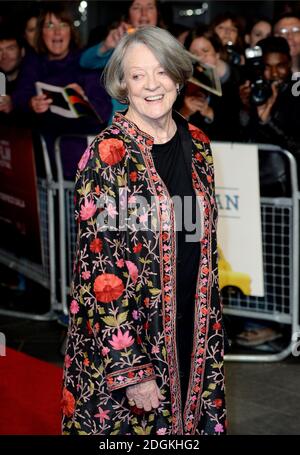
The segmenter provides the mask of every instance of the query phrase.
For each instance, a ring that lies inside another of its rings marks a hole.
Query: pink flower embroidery
[[[67,369],[71,366],[72,362],[71,358],[69,354],[68,353],[65,357],[65,361],[64,359],[65,366]]]
[[[112,337],[112,341],[109,341],[109,342],[113,348],[117,350],[121,350],[125,348],[130,347],[134,342],[133,338],[129,335],[129,331],[127,331],[123,334],[121,330],[119,328],[118,331],[117,335],[113,335]]]
[[[97,209],[97,208],[93,201],[92,200],[88,200],[88,198],[85,198],[84,202],[85,203],[81,205],[80,216],[83,221],[90,219],[95,213]]]
[[[134,284],[137,280],[138,276],[138,269],[136,265],[133,262],[129,261],[125,261],[127,267],[131,278]]]
[[[85,280],[89,279],[91,275],[90,271],[83,271],[82,274],[81,273],[83,279]]]
[[[115,215],[119,214],[118,213],[115,207],[112,203],[109,203],[107,207],[107,210],[108,214],[111,218],[115,218]]]
[[[83,171],[86,166],[87,163],[90,157],[90,148],[88,147],[83,154],[78,164],[78,167],[80,171]]]
[[[220,433],[224,432],[224,429],[222,424],[219,423],[215,425],[214,430],[216,433]]]
[[[148,218],[148,214],[146,213],[145,213],[139,217],[141,223],[143,223],[147,222]]]
[[[101,424],[105,422],[105,420],[110,420],[110,417],[107,415],[111,412],[108,410],[104,410],[100,407],[98,407],[98,411],[100,412],[93,417],[99,417],[100,422]]]
[[[101,352],[103,356],[104,354],[104,356],[108,354],[110,351],[110,349],[106,347],[103,347],[102,351]]]
[[[139,312],[137,310],[133,310],[132,312],[132,316],[134,320],[138,320],[139,318]]]
[[[136,196],[132,195],[128,198],[128,204],[135,204],[136,202]]]
[[[71,314],[74,314],[78,313],[79,309],[79,306],[76,300],[72,300],[70,307],[70,310]]]
[[[124,267],[124,259],[121,259],[117,260],[116,265],[117,263],[117,267],[121,268]]]
[[[165,427],[163,428],[161,428],[157,430],[156,434],[159,435],[165,435],[167,430]]]
[[[151,352],[153,354],[158,354],[160,352],[159,347],[160,346],[153,346]]]

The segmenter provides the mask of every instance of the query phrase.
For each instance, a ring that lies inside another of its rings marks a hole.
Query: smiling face
[[[42,34],[44,42],[47,48],[50,59],[62,59],[68,54],[69,50],[70,43],[71,37],[71,29],[69,24],[56,17],[54,14],[50,13],[46,15]]]
[[[124,72],[124,79],[123,83],[127,90],[129,102],[129,107],[127,115],[140,126],[151,122],[161,121],[171,116],[172,108],[177,96],[177,85],[168,75],[155,56],[146,45],[138,43],[130,46],[125,53],[123,64]]]
[[[145,25],[157,25],[157,16],[158,16],[157,12],[156,1],[154,0],[134,0],[131,5],[129,9],[129,20],[130,24],[134,27],[139,27]]]
[[[283,82],[289,77],[291,69],[291,64],[290,60],[287,55],[277,52],[267,53],[264,57],[264,65],[265,63],[264,75],[265,79],[269,81],[275,81],[279,83]]]

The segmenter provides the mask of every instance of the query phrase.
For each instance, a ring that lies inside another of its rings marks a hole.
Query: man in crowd
[[[293,13],[285,13],[279,17],[274,26],[274,35],[279,36],[285,38],[288,42],[290,49],[290,53],[292,61],[292,72],[300,72],[300,17]]]
[[[13,30],[8,27],[0,28],[0,71],[5,74],[6,82],[6,96],[2,96],[0,99],[0,112],[9,113],[12,109],[11,94],[15,88],[22,59],[24,55],[24,50],[21,41]]]
[[[257,44],[262,48],[264,68],[263,75],[265,80],[271,84],[271,92],[269,97],[264,104],[258,106],[251,104],[251,83],[248,81],[240,87],[240,94],[243,107],[241,113],[244,139],[253,142],[275,144],[287,149],[291,151],[297,157],[300,152],[300,133],[299,129],[300,107],[300,100],[292,86],[296,83],[292,78],[291,65],[291,57],[288,42],[281,37],[268,37]]]

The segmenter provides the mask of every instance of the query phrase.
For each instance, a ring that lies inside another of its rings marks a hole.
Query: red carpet
[[[61,433],[60,414],[60,407],[62,376],[62,369],[54,365],[34,358],[11,349],[7,348],[5,357],[0,357],[0,434],[37,435],[57,435]]]

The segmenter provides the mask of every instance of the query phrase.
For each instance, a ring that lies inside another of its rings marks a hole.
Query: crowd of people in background
[[[200,23],[195,29],[172,23],[169,29],[187,49],[206,64],[214,66],[221,83],[222,93],[220,97],[190,83],[181,93],[176,106],[179,112],[192,123],[204,130],[213,140],[274,143],[287,148],[297,155],[299,151],[300,138],[297,123],[300,102],[292,93],[293,73],[300,71],[300,16],[295,11],[282,13],[271,22],[268,18],[254,18],[251,22],[230,12],[218,15],[211,24]],[[1,97],[0,110],[2,122],[14,122],[26,125],[31,122],[46,138],[50,156],[54,139],[62,133],[96,134],[110,122],[115,111],[126,109],[126,99],[122,104],[107,95],[100,81],[101,73],[121,37],[132,29],[146,25],[166,26],[156,0],[134,0],[129,3],[127,14],[109,27],[106,38],[89,48],[81,49],[71,13],[59,2],[46,3],[42,11],[31,11],[24,20],[23,32],[17,31],[7,17],[0,25],[0,69],[7,77],[6,97]],[[101,125],[94,118],[62,119],[50,111],[52,99],[44,94],[37,95],[35,84],[39,81],[62,87],[71,86],[82,95],[88,98],[102,120]],[[259,70],[266,83],[264,98],[256,100],[253,94],[253,85],[260,76]],[[244,51],[258,45],[262,48],[261,66]],[[67,157],[66,163],[72,159],[76,165],[80,153]],[[72,179],[74,172],[74,164],[66,176]]]
[[[177,99],[176,108],[186,119],[204,131],[212,141],[231,141],[276,144],[291,151],[300,164],[300,100],[293,88],[300,76],[300,13],[291,10],[273,18],[260,17],[249,20],[229,12],[218,15],[209,25],[205,21],[205,15],[199,18],[199,24],[193,30],[180,24],[171,24],[167,28],[182,44],[189,51],[206,64],[214,66],[222,88],[222,97],[200,87],[190,84],[183,88]],[[16,30],[9,18],[4,18],[0,24],[0,71],[6,75],[6,96],[0,97],[0,124],[32,127],[34,135],[42,134],[46,141],[50,158],[54,167],[54,141],[61,134],[79,134],[96,135],[110,123],[115,111],[127,109],[127,99],[121,103],[109,97],[101,82],[101,74],[120,38],[134,29],[148,24],[166,28],[157,0],[133,0],[128,3],[127,14],[119,18],[118,23],[108,24],[108,33],[104,39],[90,47],[81,48],[71,13],[59,2],[45,3],[42,11],[32,11],[24,18],[23,31]],[[90,102],[98,116],[89,116],[73,119],[63,118],[51,111],[52,97],[36,92],[36,82],[42,82],[61,87],[71,87]],[[66,179],[74,179],[76,166],[82,152],[82,146],[74,138],[64,143],[65,153],[64,170]],[[253,55],[248,51],[259,45]],[[243,338],[246,345],[249,332]],[[277,175],[275,162],[274,179]]]

